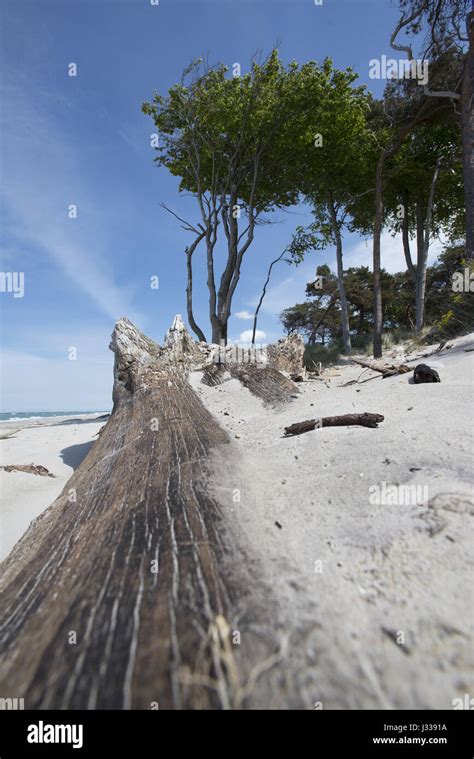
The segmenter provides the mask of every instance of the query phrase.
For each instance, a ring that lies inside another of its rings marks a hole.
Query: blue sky
[[[115,320],[125,314],[159,343],[176,312],[185,315],[185,246],[191,238],[159,206],[161,201],[189,219],[198,219],[192,199],[179,197],[176,179],[154,165],[151,144],[152,121],[139,110],[155,89],[164,94],[194,57],[208,54],[210,62],[240,63],[244,72],[255,51],[267,52],[278,42],[282,58],[303,61],[331,56],[338,68],[353,67],[375,95],[381,95],[384,82],[369,80],[369,60],[390,53],[388,41],[397,16],[390,0],[324,0],[320,7],[311,0],[160,0],[158,7],[145,0],[75,0],[2,2],[2,24],[0,153],[2,166],[1,219],[1,271],[25,272],[25,297],[0,292],[2,319],[2,411],[102,409],[110,407],[113,356],[107,348]],[[229,334],[236,340],[252,323],[235,315],[253,311],[270,261],[286,246],[295,227],[307,219],[301,208],[298,213],[280,214],[278,224],[261,229],[245,261],[234,302]],[[305,285],[320,262],[334,263],[334,250],[312,254],[300,268],[277,266],[258,324],[268,342],[282,335],[277,314],[285,307],[304,300]],[[345,265],[370,264],[371,242],[353,236],[346,240]],[[206,289],[197,251],[195,306],[196,320],[208,330]],[[404,268],[400,241],[384,236],[383,265],[392,272]],[[77,219],[68,218],[68,205],[77,205]],[[152,275],[159,276],[159,290],[149,288]],[[77,77],[68,76],[68,64],[77,64]],[[68,359],[71,346],[77,350],[77,360]]]

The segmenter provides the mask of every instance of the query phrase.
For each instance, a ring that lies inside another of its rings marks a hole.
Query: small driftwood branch
[[[16,434],[16,433],[20,431],[19,429],[14,429],[16,430],[8,430],[0,432],[0,440],[9,438]]]
[[[389,365],[379,366],[358,360],[354,359],[351,359],[353,363],[357,364],[368,369],[381,373],[383,377],[387,377],[392,376],[399,374],[404,374],[410,372],[411,370],[407,365],[403,364],[399,366]]]
[[[13,471],[28,473],[43,476],[47,476],[52,478],[56,477],[47,468],[41,465],[32,464],[28,465],[5,465],[0,467],[0,468],[7,472],[15,472]]]
[[[384,421],[384,416],[379,414],[365,412],[363,413],[342,415],[309,420],[293,424],[285,428],[285,436],[299,435],[321,427],[342,426],[358,425],[373,428],[377,427],[380,422]]]

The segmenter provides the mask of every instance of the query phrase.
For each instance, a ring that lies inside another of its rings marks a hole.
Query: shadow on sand
[[[93,446],[95,441],[90,441],[85,443],[73,445],[65,448],[61,450],[60,455],[64,463],[76,470],[82,462]]]

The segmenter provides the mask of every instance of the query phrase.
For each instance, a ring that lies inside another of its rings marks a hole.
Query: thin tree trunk
[[[253,324],[252,341],[252,345],[255,345],[255,340],[257,327],[257,323],[258,315],[266,293],[266,289],[269,283],[273,266],[282,259],[288,249],[285,249],[280,255],[279,257],[272,261],[270,265],[267,273],[267,277],[263,286],[262,293],[256,308],[254,316]]]
[[[217,300],[214,273],[214,264],[213,255],[214,247],[208,233],[206,237],[207,249],[207,283],[209,294],[209,317],[211,325],[212,337],[212,342],[220,345],[220,338],[221,332],[219,320],[216,311]]]
[[[418,331],[416,326],[418,319],[417,315],[420,310],[420,304],[419,299],[421,291],[420,284],[421,269],[420,268],[423,260],[424,242],[424,232],[425,216],[423,204],[421,198],[417,198],[416,203],[416,235],[417,257],[417,264],[415,286],[415,330]]]
[[[409,232],[408,203],[408,193],[405,191],[403,198],[403,207],[402,234],[403,246],[406,263],[409,274],[413,281],[416,282],[416,271],[412,260],[410,247]]]
[[[462,157],[462,164],[466,213],[466,252],[469,259],[474,259],[474,10],[467,16],[467,31],[469,39],[469,46],[465,66],[462,90],[462,142],[463,146]]]
[[[226,344],[227,336],[226,301],[233,273],[235,269],[238,253],[238,220],[234,215],[234,208],[237,202],[237,198],[234,189],[230,194],[228,203],[223,203],[222,206],[221,216],[224,230],[227,240],[228,253],[226,265],[221,277],[217,298],[217,313],[220,326],[218,342]]]
[[[186,290],[187,302],[187,313],[189,325],[200,341],[207,342],[203,332],[197,324],[194,317],[193,310],[193,305],[192,301],[193,297],[193,283],[192,260],[192,256],[199,241],[204,237],[204,232],[201,237],[191,246],[186,248],[187,268],[187,286]]]
[[[421,331],[424,321],[425,298],[426,288],[426,279],[427,261],[429,249],[431,228],[432,215],[435,191],[442,159],[438,158],[432,180],[429,197],[424,228],[424,232],[422,252],[422,258],[418,261],[417,270],[417,294],[416,330],[418,334]]]
[[[374,359],[382,357],[382,341],[383,319],[382,302],[381,279],[381,239],[383,220],[383,171],[387,151],[383,150],[377,163],[375,189],[375,208],[374,229],[373,252],[373,277],[374,329],[373,352]]]
[[[333,309],[336,304],[336,300],[332,297],[330,302],[323,314],[321,318],[312,328],[312,335],[316,336],[319,328],[324,322],[331,309]]]
[[[332,191],[328,191],[328,202],[331,220],[332,229],[336,244],[337,277],[341,308],[341,318],[343,338],[344,354],[350,354],[352,349],[351,344],[350,329],[347,300],[345,291],[343,266],[342,245],[342,239],[339,225]]]
[[[417,252],[417,262],[421,261],[424,245],[424,238],[425,218],[425,214],[423,202],[419,197],[416,202],[416,230]]]

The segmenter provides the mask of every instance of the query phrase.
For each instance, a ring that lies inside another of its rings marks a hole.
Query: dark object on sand
[[[425,364],[420,364],[415,367],[414,372],[414,382],[415,384],[436,382],[440,382],[440,378],[438,372],[432,368]]]
[[[0,467],[8,472],[17,471],[22,472],[29,473],[42,476],[55,477],[47,468],[41,465],[29,464],[31,465],[7,465]]]
[[[365,412],[364,413],[335,416],[309,420],[293,424],[285,428],[285,436],[297,435],[305,433],[321,427],[358,425],[373,428],[377,427],[379,423],[384,420],[384,415]]]

